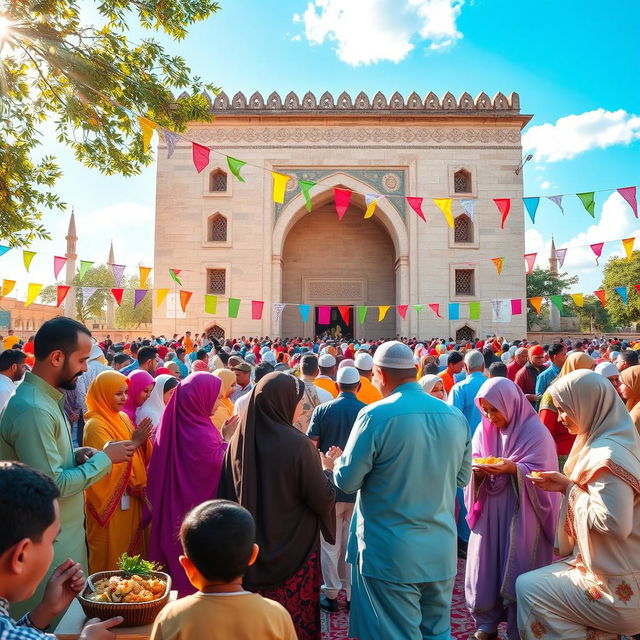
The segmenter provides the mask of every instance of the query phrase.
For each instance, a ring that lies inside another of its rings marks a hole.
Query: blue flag
[[[457,303],[449,303],[448,307],[449,313],[449,320],[458,320],[459,318],[459,304]]]
[[[307,304],[301,304],[303,305],[299,305],[299,311],[303,321],[304,322],[306,323],[308,319],[311,307]]]
[[[540,197],[527,197],[522,199],[529,215],[533,223],[535,223],[535,217],[536,213],[539,203]]]
[[[624,304],[626,305],[627,303],[627,287],[625,286],[619,286],[614,288],[615,292],[619,294],[622,299]]]

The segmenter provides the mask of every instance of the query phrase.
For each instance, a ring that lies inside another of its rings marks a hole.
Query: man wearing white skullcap
[[[358,399],[367,405],[382,399],[382,395],[376,387],[371,382],[373,363],[373,357],[367,352],[359,352],[355,360],[355,365],[361,376],[361,385],[357,395]]]
[[[335,398],[338,394],[335,383],[336,369],[336,358],[329,353],[324,353],[318,358],[318,363],[320,370],[320,375],[317,376],[314,382],[318,387],[327,391]]]
[[[374,353],[373,382],[383,395],[383,400],[360,410],[342,456],[336,461],[334,475],[336,485],[345,492],[358,492],[349,538],[347,560],[352,566],[352,600],[349,635],[364,640],[407,638],[450,638],[450,608],[457,565],[455,507],[456,487],[469,484],[471,469],[470,430],[461,412],[424,392],[416,380],[416,370],[411,349],[399,341],[381,344]]]

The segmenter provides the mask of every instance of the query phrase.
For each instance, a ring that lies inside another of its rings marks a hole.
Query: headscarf
[[[604,361],[598,364],[597,364],[594,370],[597,373],[607,378],[619,376],[620,374],[616,366],[612,362]]]
[[[573,371],[580,370],[591,369],[595,362],[589,355],[583,352],[572,352],[567,357],[558,375],[542,396],[539,407],[539,411],[546,410],[557,413],[550,391],[552,385]]]
[[[147,387],[155,382],[154,378],[147,371],[138,369],[128,375],[130,383],[127,401],[123,408],[123,412],[125,412],[134,426],[136,425],[136,411],[139,406],[137,400],[141,392]]]
[[[163,413],[165,409],[164,398],[164,387],[167,381],[171,379],[176,379],[171,374],[163,374],[156,377],[154,387],[150,395],[144,403],[137,408],[135,416],[137,425],[145,418],[148,417],[152,420],[154,431],[158,427]]]
[[[213,375],[220,379],[222,383],[221,389],[219,395],[224,398],[228,396],[231,390],[236,383],[236,377],[234,372],[230,370],[225,368],[217,369],[213,372]]]
[[[418,381],[422,388],[426,393],[430,394],[434,387],[437,382],[442,382],[442,378],[436,375],[428,374],[421,377]],[[443,389],[444,393],[443,397],[443,401],[447,401],[447,394],[446,390],[443,384]]]
[[[253,587],[263,587],[279,585],[298,571],[317,548],[320,529],[330,545],[335,539],[335,490],[323,474],[316,448],[308,437],[291,425],[297,404],[304,395],[304,383],[291,375],[274,371],[261,379],[251,393],[246,416],[231,442],[225,459],[218,497],[237,501],[251,512],[256,522],[256,541],[261,551],[255,564],[248,568],[244,583]]]
[[[444,353],[439,356],[438,361],[439,366],[444,367],[446,367],[448,363],[448,358],[449,358],[448,354]]]
[[[627,387],[629,398],[626,402],[626,406],[629,411],[632,411],[636,405],[640,404],[640,365],[637,365],[629,367],[620,373],[621,382]]]

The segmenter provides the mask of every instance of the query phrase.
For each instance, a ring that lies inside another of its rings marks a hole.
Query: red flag
[[[180,290],[179,294],[181,307],[183,312],[186,312],[186,307],[192,295],[192,292],[181,290]]]
[[[56,307],[59,308],[66,296],[71,286],[61,285],[57,285],[57,300]]]
[[[502,217],[501,222],[501,228],[504,228],[504,225],[510,210],[510,206],[511,200],[508,198],[494,198],[494,201]]]
[[[334,198],[338,219],[341,221],[348,208],[352,191],[338,188],[334,188]]]
[[[438,303],[431,303],[427,306],[436,314],[437,317],[442,318],[442,317],[439,310],[440,304]]]
[[[202,145],[192,142],[192,154],[193,162],[196,168],[198,173],[199,173],[208,165],[209,161],[210,149]]]
[[[638,284],[634,285],[634,286],[639,294],[640,292],[640,284]]]
[[[591,244],[590,246],[596,257],[596,265],[600,264],[599,263],[598,261],[601,256],[604,244],[602,241],[601,243],[599,243]]]
[[[338,306],[338,309],[344,322],[348,327],[350,324],[350,306]]]
[[[112,288],[111,291],[118,305],[120,306],[121,304],[122,299],[124,290],[123,288]]]
[[[527,265],[527,269],[526,273],[531,274],[533,270],[535,262],[537,255],[537,253],[531,253],[529,254],[525,254],[524,257]]]
[[[634,186],[617,189],[618,193],[626,200],[631,207],[633,211],[636,218],[638,218],[638,207],[637,200],[636,187]]]
[[[262,317],[264,302],[262,301],[258,301],[252,300],[252,320],[260,320]]]
[[[598,290],[593,292],[600,301],[603,307],[607,306],[606,305],[606,291],[604,290]]]
[[[407,309],[408,311],[408,305],[397,305],[397,310],[402,319],[406,319]]]
[[[418,197],[406,197],[408,202],[411,207],[424,222],[426,222],[426,217],[422,211],[421,206],[424,198]]]

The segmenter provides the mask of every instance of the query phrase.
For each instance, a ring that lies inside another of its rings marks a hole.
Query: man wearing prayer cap
[[[315,385],[329,392],[334,399],[338,395],[335,383],[336,367],[337,362],[335,357],[329,353],[324,353],[319,356],[318,362],[320,373],[315,380]]]
[[[515,381],[516,376],[520,369],[524,367],[527,363],[528,359],[528,354],[527,349],[523,347],[520,347],[515,350],[514,356],[512,361],[508,363],[507,368],[507,376],[510,380]]]
[[[360,374],[360,379],[361,385],[359,390],[356,395],[359,400],[365,404],[368,405],[381,399],[382,396],[379,390],[373,385],[371,381],[373,365],[373,358],[368,352],[359,352],[355,360],[355,366]]]
[[[528,348],[528,363],[520,369],[516,375],[515,382],[521,389],[529,401],[535,406],[541,397],[535,393],[537,379],[539,375],[544,369],[545,354],[542,345],[534,345]]]
[[[416,369],[411,348],[397,341],[389,341],[376,348],[373,360],[373,382],[384,398],[360,411],[341,457],[336,462],[334,476],[336,485],[346,493],[358,492],[349,538],[347,560],[352,566],[352,600],[349,636],[366,640],[428,637],[450,639],[450,609],[457,562],[455,508],[456,487],[469,483],[471,468],[470,428],[461,412],[424,392],[416,380]]]

